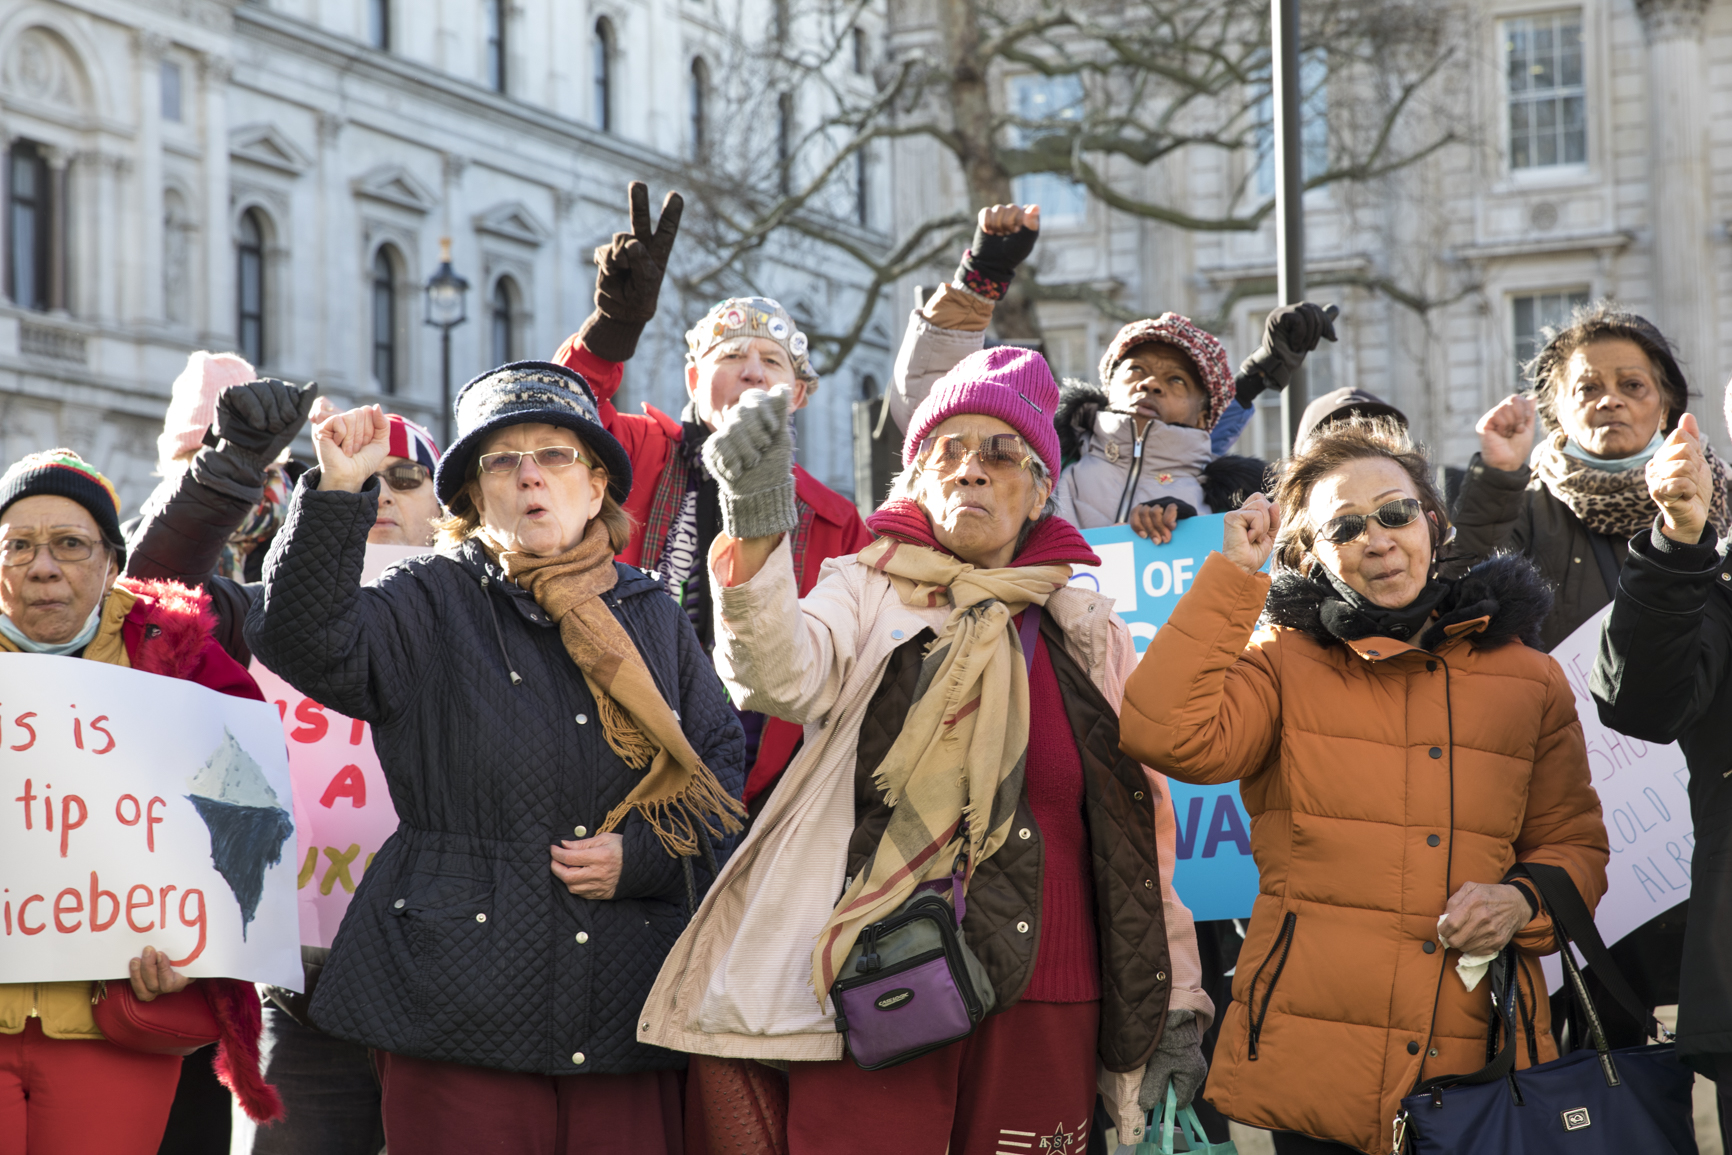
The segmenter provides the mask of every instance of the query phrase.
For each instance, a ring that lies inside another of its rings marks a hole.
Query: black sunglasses
[[[1370,519],[1374,518],[1386,528],[1395,529],[1409,525],[1422,516],[1423,510],[1421,502],[1411,497],[1391,501],[1378,508],[1372,515],[1350,514],[1333,518],[1323,523],[1318,532],[1319,539],[1338,545],[1350,543],[1365,534]]]
[[[380,471],[378,476],[396,492],[409,492],[417,489],[431,478],[431,473],[425,466],[414,462],[397,462]]]

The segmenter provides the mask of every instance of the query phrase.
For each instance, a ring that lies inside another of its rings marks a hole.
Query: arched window
[[[492,357],[492,364],[496,366],[508,363],[515,359],[513,334],[514,322],[514,285],[509,277],[501,277],[496,283],[492,296],[490,312]]]
[[[594,111],[596,127],[606,132],[613,132],[613,78],[612,74],[615,46],[614,30],[610,21],[604,17],[597,20],[594,30],[593,55],[594,90]]]
[[[53,224],[52,198],[48,165],[39,146],[20,140],[11,147],[8,157],[8,209],[6,222],[8,291],[13,302],[22,308],[45,311],[51,307],[50,274],[51,239]]]
[[[367,7],[368,29],[368,43],[377,50],[388,51],[391,47],[390,0],[368,0]]]
[[[396,266],[392,253],[387,245],[380,248],[374,259],[372,270],[372,363],[373,375],[381,391],[387,394],[396,393],[398,365]]]
[[[710,142],[710,69],[699,54],[691,58],[691,156],[699,161],[706,156]]]
[[[255,367],[265,365],[265,229],[258,209],[249,209],[240,217],[237,249],[237,336],[240,354]]]
[[[778,98],[777,145],[778,177],[779,192],[784,196],[790,193],[792,182],[791,175],[794,127],[794,106],[792,94],[784,92]]]
[[[185,196],[178,189],[166,188],[163,195],[164,214],[163,229],[163,295],[165,315],[172,324],[183,325],[190,322],[194,246],[198,228]]]
[[[484,13],[487,79],[488,86],[496,92],[505,93],[508,87],[507,56],[508,47],[507,38],[508,0],[484,0]]]
[[[707,64],[700,56],[692,60],[690,76],[689,113],[692,154],[694,159],[702,160],[706,156],[707,144],[707,105],[710,79]]]
[[[869,63],[869,47],[866,30],[855,26],[852,30],[851,40],[852,44],[852,64],[854,73],[863,75],[868,71]]]

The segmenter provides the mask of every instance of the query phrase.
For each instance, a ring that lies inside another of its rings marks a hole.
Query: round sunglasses
[[[1319,539],[1338,545],[1343,545],[1354,541],[1366,533],[1370,519],[1374,518],[1387,529],[1397,529],[1411,524],[1423,515],[1423,506],[1417,499],[1403,498],[1389,501],[1369,515],[1357,514],[1342,515],[1324,522],[1318,532]]]

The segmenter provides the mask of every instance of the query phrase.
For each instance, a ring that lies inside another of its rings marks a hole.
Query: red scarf
[[[1101,565],[1101,561],[1078,530],[1065,519],[1055,515],[1044,517],[1038,521],[1020,550],[1009,564],[1013,567],[1061,564]],[[866,519],[866,525],[877,536],[888,537],[948,553],[935,537],[927,514],[915,501],[905,498],[892,498]]]

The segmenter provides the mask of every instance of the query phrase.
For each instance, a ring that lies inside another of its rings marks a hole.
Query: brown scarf
[[[482,534],[482,544],[511,580],[532,594],[539,605],[558,623],[564,645],[590,687],[608,744],[632,769],[649,769],[625,799],[608,814],[598,832],[614,832],[633,809],[641,812],[671,856],[692,856],[698,852],[697,826],[716,820],[727,834],[741,831],[745,808],[728,794],[691,745],[632,640],[601,598],[618,580],[606,525],[592,520],[578,545],[560,556],[536,557],[502,548]]]
[[[1564,452],[1566,434],[1556,430],[1545,440],[1534,462],[1535,472],[1547,489],[1593,532],[1625,540],[1650,528],[1659,511],[1648,492],[1645,469],[1639,467],[1621,471],[1604,470]],[[1732,522],[1732,512],[1728,509],[1727,488],[1732,481],[1732,471],[1705,443],[1703,447],[1709,470],[1716,480],[1708,517],[1717,535],[1724,536]]]

